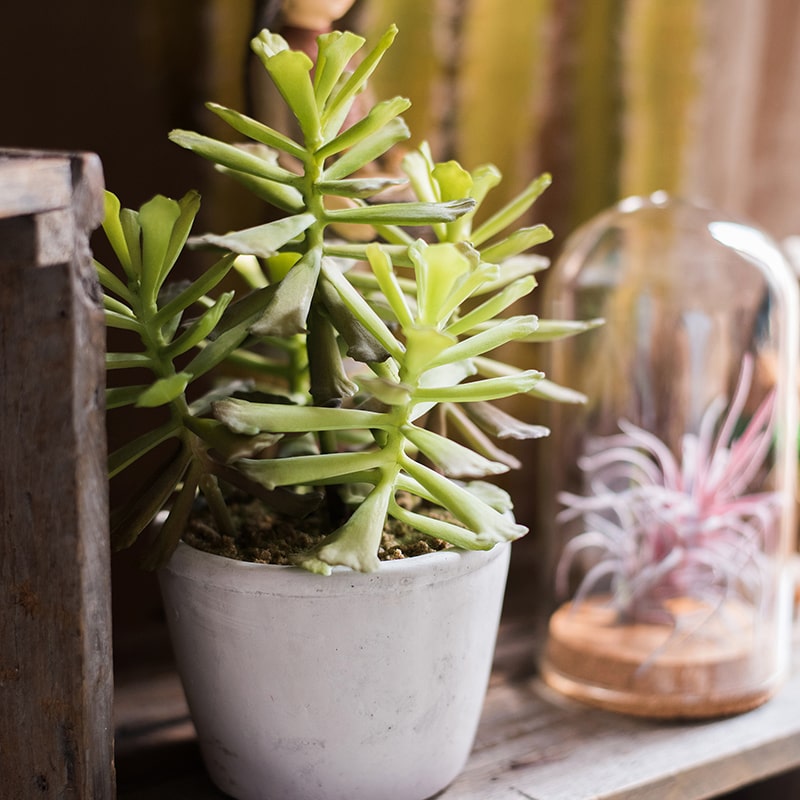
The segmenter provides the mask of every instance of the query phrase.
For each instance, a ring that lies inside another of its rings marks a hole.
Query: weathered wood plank
[[[0,471],[0,771],[3,797],[100,800],[114,796],[113,757],[110,594],[104,411],[104,325],[89,247],[89,234],[102,220],[102,169],[96,155],[0,153]]]
[[[1,150],[0,155],[0,218],[14,217],[45,212],[50,210],[67,208],[72,202],[71,158],[67,155],[40,153],[22,150]]]

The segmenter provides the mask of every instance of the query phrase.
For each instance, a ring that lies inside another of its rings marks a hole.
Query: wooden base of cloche
[[[702,604],[688,598],[671,601],[670,610],[677,620],[675,625],[618,622],[606,599],[590,598],[573,608],[568,602],[551,617],[541,676],[550,687],[570,697],[601,708],[641,716],[666,719],[718,717],[747,711],[762,704],[772,696],[778,684],[770,638],[754,634],[753,612],[740,603],[728,601],[712,613]],[[759,648],[758,641],[770,643]]]

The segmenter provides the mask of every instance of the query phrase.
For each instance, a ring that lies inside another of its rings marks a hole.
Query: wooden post
[[[102,167],[95,155],[0,151],[0,795],[10,798],[68,798],[72,800],[101,800],[114,797],[110,583],[104,414],[104,325],[89,247],[89,234],[102,222]]]

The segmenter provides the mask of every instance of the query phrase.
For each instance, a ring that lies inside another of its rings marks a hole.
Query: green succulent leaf
[[[171,360],[188,351],[199,344],[211,334],[218,324],[224,312],[235,294],[231,291],[221,295],[214,304],[192,324],[188,328],[182,335],[171,343],[163,352],[163,356]]]
[[[552,182],[551,176],[545,173],[535,179],[518,195],[507,204],[472,232],[472,241],[474,245],[478,246],[514,223],[525,213]]]
[[[106,369],[110,371],[118,369],[135,368],[143,367],[147,368],[152,366],[152,359],[148,354],[142,353],[129,353],[122,352],[118,353],[106,353],[105,359]]]
[[[349,429],[383,429],[393,424],[393,418],[390,414],[359,409],[331,408],[262,403],[257,403],[234,398],[220,400],[214,404],[214,416],[234,431],[248,435],[255,435],[262,431],[268,431],[276,433],[292,433],[317,431],[341,431]]]
[[[491,325],[492,321],[516,301],[528,295],[536,286],[537,282],[533,276],[526,276],[515,281],[502,289],[487,300],[448,325],[446,330],[449,334],[457,336],[470,332],[483,324]],[[536,335],[543,321],[539,320],[536,331],[531,335]]]
[[[320,116],[310,74],[313,64],[310,58],[303,51],[283,50],[268,57],[262,57],[262,61],[279,92],[297,120],[307,141],[316,141],[320,135]]]
[[[573,336],[601,326],[606,322],[601,317],[589,320],[581,321],[559,320],[547,320],[539,319],[539,329],[526,340],[540,342],[557,340]]]
[[[299,176],[277,165],[272,161],[254,154],[245,149],[216,140],[190,131],[180,130],[173,130],[169,135],[170,140],[182,147],[188,149],[213,162],[230,169],[296,187],[299,182]]]
[[[281,280],[263,313],[250,329],[252,333],[263,336],[289,337],[305,331],[309,311],[320,273],[320,253],[316,250],[311,250],[292,267],[287,275]]]
[[[538,318],[533,315],[513,317],[499,321],[488,329],[460,341],[437,354],[429,361],[430,367],[437,367],[447,363],[470,359],[495,349],[511,341],[523,339],[538,328]]]
[[[113,293],[129,306],[134,302],[134,295],[122,281],[112,272],[99,262],[93,259],[93,263],[98,276],[99,282],[104,289]]]
[[[532,392],[543,379],[543,373],[535,370],[520,370],[512,374],[506,376],[477,380],[452,386],[421,387],[414,391],[414,400],[422,402],[472,402],[494,400],[522,393]]]
[[[107,190],[104,193],[104,219],[102,226],[105,234],[116,256],[129,279],[136,279],[139,273],[135,270],[128,246],[127,239],[121,221],[121,204],[116,195]]]
[[[317,182],[316,187],[322,194],[361,199],[367,198],[403,183],[402,179],[384,178],[359,178],[330,181],[323,181]]]
[[[329,453],[264,459],[243,459],[237,462],[237,467],[246,475],[269,489],[281,486],[314,485],[333,478],[346,480],[348,475],[374,469],[384,465],[387,459],[386,455],[379,450],[362,452]]]
[[[167,404],[179,397],[185,390],[192,378],[191,374],[187,372],[181,372],[174,375],[158,379],[137,396],[136,407],[155,407]]]
[[[287,153],[302,161],[307,157],[307,152],[303,147],[286,135],[254,119],[236,111],[215,103],[209,102],[206,107],[240,133],[268,147],[277,149]]]
[[[389,354],[396,359],[401,359],[403,354],[403,346],[395,337],[383,321],[354,287],[347,280],[336,265],[325,259],[322,266],[322,274],[338,293],[343,302],[354,316]]]
[[[108,456],[108,465],[109,479],[114,477],[147,453],[169,439],[178,435],[180,431],[180,424],[175,420],[170,420],[165,424],[150,430],[119,448]]]
[[[404,425],[402,431],[407,439],[435,464],[448,477],[481,477],[501,474],[508,471],[509,467],[505,463],[489,460],[473,450],[436,433],[413,425]]]
[[[541,224],[531,227],[521,228],[499,242],[481,250],[481,258],[486,261],[494,263],[503,261],[508,258],[519,254],[529,249],[552,239],[554,234],[546,225]]]
[[[326,310],[333,325],[347,345],[346,355],[362,363],[382,362],[389,358],[389,353],[352,312],[329,281],[323,280],[318,283],[319,299]]]
[[[314,75],[314,87],[317,106],[323,108],[340,79],[352,57],[364,45],[366,40],[362,37],[349,31],[334,31],[320,35],[317,39],[318,51],[316,67]]]
[[[346,178],[381,156],[396,144],[409,138],[410,132],[405,122],[401,118],[396,117],[377,130],[359,141],[323,172],[322,180],[327,182]]]
[[[500,448],[464,412],[463,409],[478,404],[461,404],[447,403],[442,406],[449,429],[456,431],[460,440],[464,442],[468,447],[492,461],[504,464],[510,469],[520,469],[523,465],[516,457]]]
[[[503,541],[512,541],[524,535],[527,531],[526,527],[515,522],[512,517],[500,513],[470,492],[467,488],[431,469],[405,456],[403,460],[403,467],[413,479],[419,482],[439,504],[446,508],[471,530],[475,533],[475,540],[471,547],[482,544],[490,546]]]
[[[419,203],[386,203],[326,211],[326,217],[330,222],[376,224],[388,223],[406,225],[425,225],[441,221],[451,221],[472,208],[473,200],[463,200],[437,204]]]
[[[218,261],[184,289],[176,295],[166,304],[160,308],[152,320],[153,327],[159,329],[169,321],[198,301],[217,286],[225,277],[234,265],[235,255],[227,255]]]
[[[363,572],[375,572],[380,565],[377,555],[383,529],[393,491],[393,481],[384,478],[357,507],[346,523],[328,537],[310,553],[300,557],[299,564],[307,569],[327,575],[331,566],[343,566]]]
[[[288,242],[308,229],[315,221],[314,214],[302,213],[246,229],[222,235],[208,234],[198,237],[195,241],[200,244],[208,244],[227,249],[239,254],[256,256],[266,258],[273,255]]]
[[[520,393],[528,393],[532,395],[556,402],[580,404],[586,403],[587,399],[585,395],[572,389],[558,385],[542,376],[539,380],[535,382],[527,389],[520,389]],[[502,380],[517,377],[524,373],[517,368],[485,357],[479,357],[473,360],[481,374],[492,376],[489,380]]]
[[[551,431],[545,426],[526,423],[508,414],[490,403],[476,403],[472,404],[464,404],[462,408],[464,413],[483,430],[495,437],[502,439],[526,440],[547,437]]]
[[[331,94],[321,117],[325,139],[330,138],[341,126],[356,96],[363,91],[369,78],[392,43],[397,33],[397,27],[392,24],[380,38],[374,47],[361,61],[350,75]]]
[[[217,165],[216,169],[220,172],[233,178],[255,196],[277,208],[290,214],[297,214],[302,212],[305,207],[302,194],[293,186],[257,176],[223,166]]]
[[[189,466],[182,484],[161,527],[158,537],[141,563],[142,568],[148,570],[157,570],[165,565],[177,547],[180,540],[185,532],[194,503],[198,484],[203,474],[202,466],[197,462],[192,462]]]
[[[391,122],[410,107],[411,103],[407,98],[396,97],[392,99],[380,102],[372,107],[365,117],[346,129],[333,139],[323,145],[315,154],[316,158],[325,159],[342,151],[351,148],[385,128]],[[408,130],[404,124],[398,131],[402,129]],[[457,199],[465,195],[459,195]]]
[[[169,500],[183,476],[191,461],[191,456],[188,448],[182,447],[163,469],[158,472],[145,489],[135,496],[134,500],[119,510],[114,512],[111,517],[111,541],[113,550],[120,550],[131,546],[142,532]]]

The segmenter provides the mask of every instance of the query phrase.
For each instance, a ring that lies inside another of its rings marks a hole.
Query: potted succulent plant
[[[162,408],[163,420],[109,456],[112,477],[160,447],[168,453],[147,489],[111,517],[115,547],[128,547],[161,511],[163,515],[146,563],[158,569],[179,666],[209,774],[223,790],[238,798],[425,798],[445,787],[461,769],[471,748],[489,673],[511,542],[527,532],[513,517],[508,494],[484,480],[519,464],[490,437],[522,439],[546,435],[543,427],[519,421],[491,403],[519,393],[561,399],[565,394],[534,369],[521,370],[495,358],[492,351],[512,341],[537,341],[575,333],[587,326],[503,314],[533,289],[546,260],[523,253],[551,236],[545,225],[509,230],[550,182],[544,175],[502,210],[476,223],[481,201],[501,177],[491,165],[469,172],[454,162],[436,164],[425,146],[405,157],[404,176],[383,176],[371,165],[409,133],[400,116],[409,104],[402,97],[376,103],[353,122],[353,105],[396,33],[393,27],[363,56],[364,39],[347,31],[320,35],[316,62],[265,30],[251,44],[298,124],[295,138],[228,108],[208,106],[250,143],[234,146],[188,131],[173,131],[171,140],[208,159],[282,213],[278,219],[246,230],[195,237],[198,245],[220,250],[221,258],[192,282],[172,282],[170,276],[190,233],[200,202],[195,192],[176,201],[159,195],[134,212],[108,193],[104,229],[121,266],[121,274],[97,264],[109,326],[132,333],[130,349],[108,354],[108,369],[148,369],[151,382],[108,389],[108,408]],[[379,195],[407,182],[415,198],[381,203]],[[219,288],[233,274],[248,286],[244,294]]]

